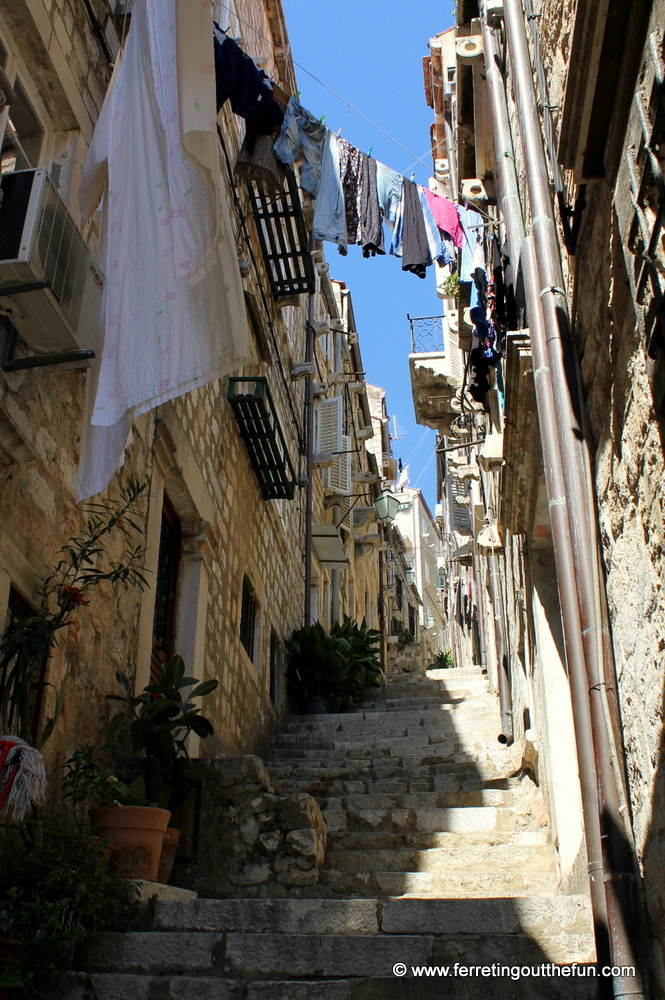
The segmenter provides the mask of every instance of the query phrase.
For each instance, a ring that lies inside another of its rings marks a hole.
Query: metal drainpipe
[[[600,684],[605,684],[602,637],[602,613],[598,605],[593,566],[598,550],[595,520],[595,503],[592,491],[588,490],[590,459],[584,433],[583,404],[577,358],[571,336],[559,249],[525,30],[524,17],[520,0],[506,0],[504,6],[507,41],[512,63],[514,89],[531,211],[538,290],[546,333],[547,357],[552,375],[552,385],[568,509],[591,712],[601,811],[607,907],[613,966],[638,966],[638,956],[629,935],[640,927],[629,881],[634,878],[634,867],[619,805],[617,781],[610,758],[606,716]],[[614,999],[646,996],[639,973],[636,977],[615,977]]]
[[[561,463],[551,378],[547,356],[547,343],[538,288],[533,238],[524,239],[524,228],[504,86],[494,31],[488,26],[483,1],[482,28],[496,163],[496,173],[512,262],[521,257],[526,291],[534,369],[534,382],[549,513],[555,559],[567,664],[572,698],[592,907],[599,964],[610,960],[607,907],[603,877],[601,834],[597,790],[598,786],[582,633],[576,595],[577,587]]]
[[[333,568],[331,575],[331,625],[339,621],[340,574],[339,568]],[[341,354],[341,332],[335,330],[334,337],[334,368],[335,372],[340,372],[342,367]],[[333,506],[333,523],[337,528],[341,521],[341,511],[339,506]],[[336,382],[334,392],[335,397],[341,395],[341,388],[338,382]],[[351,531],[353,526],[353,513],[349,514]]]
[[[306,473],[307,477],[306,492],[305,536],[305,584],[304,607],[304,626],[312,625],[311,615],[312,547],[313,493],[314,409],[313,378],[308,376],[306,395]],[[314,304],[315,296],[313,292],[308,296],[308,318],[306,332],[306,362],[314,361],[315,344],[314,319]],[[314,265],[314,242],[310,241],[310,249]]]
[[[493,553],[488,559],[488,565],[489,589],[494,621],[497,655],[497,664],[500,708],[501,718],[501,731],[498,737],[500,743],[511,745],[514,741],[512,704],[509,679],[507,669],[507,659],[502,607],[498,582],[499,570],[497,556]]]
[[[475,580],[478,602],[478,620],[481,648],[481,664],[484,674],[489,675],[487,661],[487,657],[484,614],[485,616],[485,606],[482,582],[482,575],[480,569],[480,557],[474,555],[473,559]]]

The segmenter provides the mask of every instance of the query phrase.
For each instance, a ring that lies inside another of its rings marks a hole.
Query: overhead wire
[[[398,140],[334,90],[318,77],[292,57],[293,65],[305,73],[335,97],[350,110],[354,112],[401,149],[413,158],[413,163],[421,163],[431,173],[431,166],[418,157]],[[268,38],[257,28],[244,19],[235,11],[225,4],[221,2],[220,7],[236,18],[241,23],[253,30],[263,41],[272,44],[272,40]]]

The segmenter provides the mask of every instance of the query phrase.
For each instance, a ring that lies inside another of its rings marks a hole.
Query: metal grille
[[[83,288],[89,257],[87,246],[50,178],[45,176],[45,189],[41,206],[32,261],[38,261],[44,277],[49,281],[51,289],[72,326],[77,328]]]
[[[407,313],[411,328],[412,353],[443,353],[445,349],[444,342],[444,316],[412,317]]]
[[[315,289],[315,279],[307,232],[295,175],[290,169],[286,174],[283,188],[275,194],[270,193],[255,179],[248,184],[248,192],[263,257],[267,267],[271,292],[276,297],[305,293],[313,293]]]
[[[296,477],[272,398],[265,377],[243,378],[230,378],[227,396],[258,480],[262,499],[294,499]]]
[[[240,633],[240,640],[251,661],[254,661],[255,634],[257,609],[257,603],[254,597],[248,578],[244,577],[243,581],[241,614]]]

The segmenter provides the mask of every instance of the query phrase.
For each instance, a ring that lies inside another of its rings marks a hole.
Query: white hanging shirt
[[[216,130],[214,58],[209,5],[191,0],[136,0],[124,53],[114,71],[86,161],[79,192],[82,215],[89,217],[104,194],[99,258],[106,280],[97,356],[88,380],[79,477],[79,500],[105,489],[122,459],[126,437],[136,416],[240,367],[246,356],[247,331],[244,299],[228,205],[222,185]]]

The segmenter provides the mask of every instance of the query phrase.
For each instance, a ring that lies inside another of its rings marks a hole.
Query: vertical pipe
[[[573,707],[591,898],[599,963],[609,960],[608,917],[603,875],[601,832],[598,805],[598,787],[584,650],[578,603],[576,599],[577,585],[561,461],[552,383],[547,354],[547,345],[532,236],[525,242],[522,211],[503,78],[495,33],[488,24],[483,1],[481,20],[496,162],[496,173],[499,191],[499,203],[504,215],[511,260],[516,264],[521,255],[526,292],[534,370],[534,379],[544,471],[557,574],[566,656]]]
[[[331,576],[331,625],[339,621],[340,576],[340,570],[337,568],[333,568]],[[341,338],[342,334],[338,331],[334,331],[334,370],[336,374],[342,370],[341,352]],[[340,523],[340,507],[336,505],[333,509],[333,523],[338,527]],[[335,396],[341,395],[341,386],[336,381],[334,392]]]
[[[610,758],[607,723],[600,685],[604,682],[601,614],[592,566],[598,550],[593,491],[585,489],[590,479],[588,446],[585,436],[582,394],[576,354],[572,340],[546,162],[535,99],[521,0],[504,0],[505,20],[532,220],[538,294],[541,301],[552,384],[575,565],[579,611],[582,630],[603,823],[603,857],[606,874],[606,893],[613,966],[639,965],[630,934],[635,931],[635,912],[628,881],[635,875],[628,844],[623,834],[623,819],[619,811],[618,789]],[[645,996],[639,975],[631,978],[619,976],[614,979],[614,998]]]
[[[307,478],[306,489],[305,538],[305,569],[304,626],[312,625],[311,605],[312,601],[311,587],[312,579],[312,539],[313,493],[314,409],[313,378],[308,376],[306,390],[306,474]],[[308,298],[308,318],[306,330],[306,362],[314,362],[315,341],[314,322],[314,305],[315,295],[312,291]],[[314,241],[310,242],[310,250],[314,258]]]
[[[478,620],[481,646],[481,666],[485,674],[489,676],[487,661],[487,656],[485,630],[485,603],[482,582],[482,576],[480,570],[480,560],[479,556],[473,556],[475,582],[477,594]]]
[[[501,732],[498,737],[500,743],[511,745],[514,739],[511,695],[509,679],[507,669],[507,658],[503,617],[499,586],[499,570],[497,556],[493,553],[488,558],[488,565],[489,589],[494,621],[497,656],[497,664],[501,721]]]

